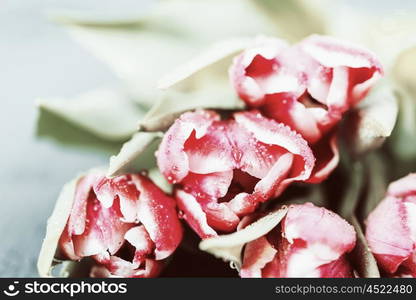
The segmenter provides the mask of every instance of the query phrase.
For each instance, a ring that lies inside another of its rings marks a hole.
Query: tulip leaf
[[[237,268],[240,268],[242,264],[241,257],[243,248],[245,244],[258,238],[266,234],[278,225],[287,213],[287,207],[284,206],[273,212],[272,212],[253,223],[240,230],[233,233],[205,239],[200,242],[199,247],[202,250],[212,254],[218,258],[222,258],[223,260],[232,262]]]
[[[392,84],[386,79],[377,84],[370,92],[369,94],[351,114],[345,129],[349,145],[349,150],[355,155],[361,155],[382,145],[386,138],[390,136],[396,123],[398,112],[398,108],[397,97]]]
[[[109,89],[98,89],[78,96],[72,99],[38,99],[37,105],[40,110],[47,111],[80,128],[104,140],[119,142],[128,139],[136,130],[138,122],[144,114],[143,109],[120,93]]]
[[[391,71],[400,55],[405,51],[416,45],[416,36],[413,31],[416,26],[416,19],[414,14],[411,10],[407,10],[394,11],[388,10],[384,13],[377,10],[359,10],[356,6],[340,1],[331,1],[331,10],[326,14],[327,24],[326,33],[361,45],[373,51],[380,59],[384,67],[387,72]],[[354,21],[351,23],[351,16],[354,16]],[[330,13],[335,11],[338,13]]]
[[[394,154],[400,159],[404,161],[413,161],[416,157],[416,149],[414,146],[416,142],[416,97],[413,97],[407,92],[403,90],[400,93],[400,112],[397,125],[393,133],[392,139],[390,145]]]
[[[223,109],[239,109],[244,107],[243,103],[238,97],[230,85],[228,77],[228,69],[232,62],[233,57],[242,50],[253,40],[240,38],[241,39],[234,38],[217,43],[190,60],[188,62],[162,77],[158,84],[160,88],[165,89],[160,100],[152,108],[146,115],[140,124],[142,129],[148,131],[157,131],[167,129],[180,114],[186,111],[200,108]]]
[[[54,114],[46,110],[41,109],[38,115],[36,127],[36,134],[38,138],[45,138],[50,139],[57,143],[66,147],[73,147],[77,149],[86,149],[110,155],[118,151],[121,145],[121,142],[107,141],[102,139],[89,132],[82,129]]]
[[[350,162],[343,161],[343,164],[349,164],[350,166],[346,168],[348,171],[348,177],[346,185],[346,190],[342,194],[339,205],[336,210],[342,217],[347,219],[351,217],[354,213],[357,208],[361,194],[363,186],[363,182],[364,174],[362,163],[358,161],[348,161]]]
[[[58,242],[67,222],[72,206],[74,198],[76,186],[81,176],[78,177],[64,185],[59,196],[52,214],[47,221],[46,235],[43,242],[38,259],[37,266],[40,277],[50,277],[52,269],[56,262],[54,259],[58,246]]]
[[[395,65],[392,71],[395,79],[401,87],[409,91],[410,94],[413,95],[413,98],[416,98],[416,79],[414,73],[414,67],[416,64],[416,40],[413,47],[405,51],[401,52],[395,63]]]
[[[63,24],[73,25],[101,27],[122,27],[127,28],[140,25],[144,23],[146,19],[142,12],[133,11],[129,13],[123,12],[114,13],[112,12],[99,12],[92,11],[88,12],[75,10],[65,9],[54,9],[48,11],[48,18],[53,21]]]
[[[124,143],[117,155],[111,157],[107,174],[108,177],[113,177],[132,172],[137,172],[155,167],[156,163],[154,154],[160,142],[162,135],[160,132],[136,132],[128,142]]]
[[[230,38],[216,43],[189,60],[172,71],[164,75],[159,81],[158,88],[163,89],[171,88],[176,85],[180,85],[182,90],[196,89],[202,80],[215,81],[220,79],[228,81],[228,69],[232,62],[233,57],[253,43],[253,39],[249,38]]]
[[[356,270],[361,278],[380,278],[380,273],[375,258],[370,250],[367,242],[363,232],[359,223],[355,216],[353,216],[349,219],[355,230],[357,235],[356,245],[350,255],[354,269]]]
[[[274,34],[278,32],[273,23],[257,9],[251,0],[213,0],[209,1],[201,0],[174,0],[172,1],[161,1],[144,17],[138,18],[137,23],[127,26],[112,26],[111,22],[107,23],[82,22],[79,18],[67,18],[63,16],[56,18],[63,20],[73,38],[104,62],[126,83],[129,90],[137,101],[149,106],[154,103],[155,99],[158,95],[157,82],[165,73],[184,63],[206,47],[216,42],[234,36],[241,36],[250,37],[259,33]]]
[[[90,277],[92,267],[94,266],[94,262],[91,258],[87,257],[79,261],[63,261],[60,268],[59,272],[56,277],[67,278],[85,278],[92,277],[91,275]]]

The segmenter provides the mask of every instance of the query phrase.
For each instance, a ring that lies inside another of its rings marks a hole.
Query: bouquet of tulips
[[[415,41],[407,31],[415,18],[395,17],[396,32],[383,32],[380,18],[355,11],[332,15],[322,1],[214,0],[172,0],[162,2],[146,15],[133,19],[105,20],[71,14],[55,16],[74,37],[110,66],[125,83],[124,90],[99,89],[71,100],[43,99],[38,101],[42,134],[66,139],[57,126],[51,134],[45,120],[51,116],[78,128],[78,135],[89,134],[84,144],[110,153],[124,141],[118,153],[110,158],[108,165],[85,171],[64,186],[48,223],[45,240],[39,256],[38,267],[41,276],[55,276],[58,268],[61,276],[112,277],[205,276],[282,277],[416,277],[416,173],[416,114],[416,78],[412,73],[416,66]],[[355,23],[342,26],[353,14]]]

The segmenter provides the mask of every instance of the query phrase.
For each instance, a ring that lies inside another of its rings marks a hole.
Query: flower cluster
[[[323,207],[318,207],[304,199],[296,204],[285,204],[280,199],[290,185],[298,183],[308,187],[323,182],[337,166],[339,159],[338,143],[339,125],[348,112],[360,103],[383,73],[382,65],[369,50],[329,37],[313,35],[292,46],[276,38],[260,37],[252,44],[235,56],[229,68],[230,89],[245,103],[244,109],[222,110],[203,107],[183,112],[170,123],[155,153],[158,170],[173,189],[169,195],[144,174],[125,174],[109,178],[101,171],[90,172],[78,180],[64,227],[59,236],[57,257],[75,261],[92,260],[93,264],[89,271],[89,276],[158,277],[165,265],[182,242],[183,225],[190,227],[203,242],[231,236],[244,242],[233,248],[242,250],[234,258],[240,277],[354,277],[359,275],[350,257],[356,249],[356,243],[367,249],[367,242],[381,269],[389,276],[416,276],[416,175],[411,175],[390,185],[386,197],[368,217],[366,229],[366,239],[358,240],[362,229],[358,223],[352,226],[339,215]],[[285,208],[284,216],[266,230],[258,227],[274,210]],[[129,156],[135,156],[131,152],[132,143],[128,147]],[[341,213],[346,218],[352,217]]]

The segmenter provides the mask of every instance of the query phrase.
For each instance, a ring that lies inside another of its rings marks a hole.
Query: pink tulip
[[[379,77],[383,74],[382,66],[372,53],[357,46],[325,36],[313,35],[290,47],[285,41],[274,38],[259,37],[255,45],[236,57],[230,69],[230,79],[238,95],[249,107],[259,109],[262,114],[288,126],[300,134],[310,144],[317,161],[317,163],[309,182],[320,182],[326,178],[336,166],[339,159],[335,132],[336,126],[340,121],[344,113],[363,99]]]
[[[154,277],[158,275],[164,265],[164,260],[174,252],[182,238],[182,228],[176,212],[174,200],[166,195],[152,182],[145,176],[137,174],[129,174],[109,179],[99,172],[95,172],[87,175],[80,179],[77,186],[73,204],[65,229],[60,238],[59,245],[62,254],[72,260],[79,260],[86,257],[92,257],[98,265],[93,269],[92,276],[97,276],[97,270],[102,270],[98,273],[124,277]]]
[[[310,203],[289,206],[287,214],[279,225],[266,235],[248,243],[245,247],[243,255],[243,264],[239,274],[242,277],[353,277],[352,267],[347,259],[346,254],[354,248],[356,239],[355,231],[352,226],[336,214],[324,208],[317,207]]]

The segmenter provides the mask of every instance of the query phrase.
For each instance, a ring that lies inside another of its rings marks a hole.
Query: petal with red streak
[[[176,212],[175,203],[173,199],[169,197],[153,183],[148,179],[140,175],[132,175],[132,180],[136,186],[140,193],[137,209],[137,213],[140,221],[145,227],[156,247],[155,254],[156,260],[160,260],[165,258],[172,254],[179,244],[182,238],[182,228]]]

